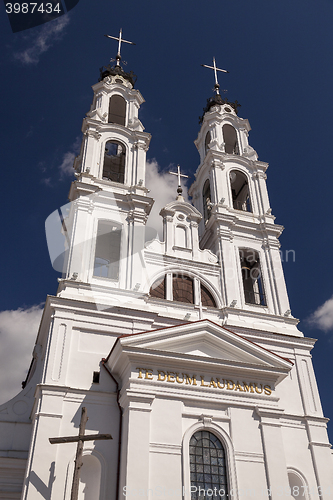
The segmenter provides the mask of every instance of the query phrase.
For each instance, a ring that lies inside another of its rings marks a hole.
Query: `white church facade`
[[[274,223],[266,187],[266,163],[260,161],[248,142],[249,122],[237,115],[237,105],[221,98],[218,92],[207,102],[196,144],[201,159],[190,192],[193,204],[184,201],[180,187],[174,201],[160,210],[163,238],[146,241],[146,228],[154,201],[145,185],[146,155],[151,138],[137,116],[144,97],[134,87],[134,76],[121,68],[119,58],[115,67],[102,68],[100,81],[93,87],[93,103],[83,122],[81,151],[74,164],[76,178],[70,187],[69,202],[60,219],[65,248],[54,254],[54,265],[64,269],[56,295],[47,297],[30,368],[23,391],[0,408],[0,499],[66,500],[71,498],[76,443],[50,444],[49,438],[78,435],[82,407],[87,408],[86,434],[109,433],[113,439],[84,442],[79,500],[104,500],[174,498],[178,500],[281,499],[331,500],[333,495],[333,459],[310,353],[315,341],[302,335],[291,312],[280,257],[278,238],[284,228]]]

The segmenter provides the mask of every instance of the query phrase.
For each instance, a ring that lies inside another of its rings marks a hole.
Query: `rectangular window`
[[[121,228],[116,223],[109,221],[99,221],[96,240],[96,247],[94,265],[94,271],[93,275],[99,277],[107,278],[115,280],[119,280],[119,264],[120,256],[121,234]]]

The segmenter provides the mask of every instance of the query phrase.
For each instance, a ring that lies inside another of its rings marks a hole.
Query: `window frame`
[[[154,300],[167,300],[178,304],[182,304],[187,307],[192,305],[197,309],[200,305],[200,300],[202,303],[201,292],[201,285],[211,294],[213,301],[214,299],[215,306],[206,306],[202,305],[203,308],[217,309],[221,309],[222,305],[220,298],[217,292],[213,287],[211,283],[209,283],[201,276],[188,272],[184,272],[178,269],[173,268],[157,274],[150,280],[148,293],[150,298]],[[193,287],[194,299],[193,303],[178,301],[173,299],[173,275],[176,274],[183,275],[193,280]],[[164,277],[165,287],[165,295],[164,299],[156,297],[152,297],[150,294],[150,290],[155,283]]]
[[[225,451],[227,476],[228,482],[229,496],[234,500],[238,500],[238,492],[236,470],[235,455],[233,445],[231,440],[227,433],[220,427],[217,424],[213,423],[211,417],[203,417],[203,420],[193,425],[186,430],[183,437],[182,450],[183,474],[184,500],[191,500],[191,491],[190,466],[189,443],[192,436],[198,431],[208,431],[215,435],[221,442]],[[225,420],[230,420],[227,416]]]

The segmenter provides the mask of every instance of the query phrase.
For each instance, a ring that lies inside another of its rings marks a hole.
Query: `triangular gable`
[[[148,350],[152,352],[166,353],[186,356],[186,358],[212,360],[242,365],[248,365],[289,370],[293,364],[289,361],[227,329],[208,320],[202,320],[180,325],[119,337],[118,341],[124,350]]]

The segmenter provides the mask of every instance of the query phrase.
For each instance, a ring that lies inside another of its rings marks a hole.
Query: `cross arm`
[[[225,72],[225,73],[229,73],[229,71],[222,69],[220,69],[216,67],[215,68],[212,66],[201,64],[202,67],[204,67],[218,71]]]
[[[106,37],[119,41],[119,37],[116,37],[108,35],[103,35]],[[121,42],[128,43],[133,45],[137,45],[133,42],[129,41],[127,41],[121,38]]]
[[[95,434],[93,435],[72,436],[64,437],[49,438],[49,442],[52,444],[69,443],[81,441],[87,441],[104,440],[113,439],[111,435],[109,434]]]

